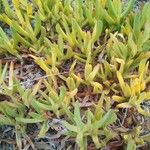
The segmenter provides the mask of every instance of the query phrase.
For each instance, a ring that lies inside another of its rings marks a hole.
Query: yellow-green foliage
[[[0,20],[7,28],[11,34],[9,37],[1,27],[0,30],[0,54],[5,55],[12,55],[18,58],[25,52],[45,72],[45,76],[40,79],[31,89],[24,89],[14,73],[15,65],[13,62],[4,64],[0,60],[0,94],[8,97],[4,100],[0,100],[0,125],[10,125],[15,126],[16,130],[17,143],[21,146],[18,137],[25,132],[26,125],[32,123],[38,123],[43,124],[38,135],[43,138],[49,129],[48,123],[52,118],[62,119],[62,126],[66,129],[63,134],[69,137],[73,137],[81,150],[85,150],[90,136],[97,149],[105,147],[111,140],[118,140],[117,137],[121,137],[128,150],[136,149],[136,144],[144,144],[144,141],[149,141],[149,135],[141,136],[141,127],[137,124],[131,133],[126,133],[120,131],[120,133],[116,132],[111,126],[115,127],[119,110],[133,108],[142,116],[150,116],[150,113],[142,108],[143,102],[150,100],[150,92],[148,87],[150,80],[149,74],[150,42],[150,3],[146,3],[140,11],[132,11],[136,0],[129,0],[126,6],[121,0],[33,0],[29,2],[26,0],[12,0],[12,4],[9,4],[7,0],[1,0],[4,10],[0,12]],[[63,72],[63,64],[68,61],[68,71]],[[88,107],[88,109],[82,109],[82,107]],[[106,136],[101,140],[99,137]],[[29,113],[25,109],[30,109]]]

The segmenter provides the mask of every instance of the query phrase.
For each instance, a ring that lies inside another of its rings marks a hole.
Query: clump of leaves
[[[15,44],[15,43],[13,39],[11,41],[9,38],[2,29],[1,27],[0,29],[0,53],[4,53],[8,52],[13,55],[16,55],[17,57],[18,53],[16,49]]]
[[[123,108],[136,107],[139,112],[140,113],[144,115],[150,115],[149,113],[144,111],[141,107],[141,103],[145,101],[145,100],[149,100],[149,91],[143,91],[146,90],[146,83],[147,85],[146,76],[149,62],[148,64],[147,59],[145,59],[141,61],[139,67],[138,74],[134,76],[129,80],[130,84],[126,83],[123,78],[120,72],[118,70],[117,72],[117,76],[119,83],[119,85],[122,90],[123,96],[115,96],[115,94],[112,98],[116,101],[120,103],[122,103],[117,105],[118,108]]]
[[[122,24],[124,24],[124,20],[126,17],[130,12],[133,7],[136,0],[129,0],[128,4],[127,4],[126,8],[123,7],[124,5],[121,0],[109,0],[103,1],[104,0],[100,1],[99,0],[99,6],[98,4],[96,8],[100,7],[98,13],[99,11],[99,15],[102,14],[102,18],[107,22],[111,29],[112,27],[113,31],[115,28],[115,30],[119,30],[120,29]],[[100,4],[101,3],[103,2],[103,5]]]
[[[8,37],[7,39],[7,43],[8,41],[10,46],[11,44],[11,48],[8,49],[6,46],[6,49],[3,45],[4,50],[12,53],[14,56],[19,49],[20,44],[24,46],[22,47],[27,47],[31,49],[29,50],[35,51],[39,51],[43,48],[42,47],[41,45],[45,36],[46,32],[44,27],[42,27],[40,18],[39,17],[37,14],[34,14],[33,9],[31,3],[27,3],[27,1],[20,1],[16,0],[12,1],[13,8],[13,11],[10,5],[7,1],[3,0],[3,4],[5,9],[5,13],[1,14],[0,15],[0,20],[1,20],[6,23],[10,27],[11,31],[11,39],[8,40]],[[4,33],[2,30],[1,32],[1,34],[2,32],[4,37]],[[4,38],[5,40],[6,38],[6,37]],[[12,42],[13,40],[13,44]]]
[[[91,138],[97,149],[105,147],[110,140],[114,140],[118,133],[112,131],[110,126],[116,122],[117,118],[114,109],[123,108],[135,107],[139,113],[146,116],[150,116],[149,112],[145,111],[141,106],[144,101],[149,100],[150,94],[148,87],[150,80],[148,73],[150,53],[150,31],[149,27],[150,23],[150,4],[148,3],[138,12],[131,11],[136,0],[129,0],[125,8],[121,0],[54,0],[32,0],[31,2],[27,0],[12,0],[12,5],[6,0],[2,0],[4,11],[0,13],[0,21],[9,26],[12,35],[8,37],[2,28],[0,28],[0,53],[9,53],[18,57],[25,52],[29,54],[45,73],[44,79],[40,79],[31,89],[24,89],[19,81],[14,75],[14,65],[11,61],[10,65],[7,63],[3,65],[0,60],[0,93],[2,96],[0,103],[0,124],[5,124],[15,126],[17,132],[16,136],[19,147],[21,150],[21,135],[25,130],[27,124],[34,123],[38,123],[42,124],[39,134],[40,137],[44,137],[50,126],[48,124],[53,118],[62,119],[62,125],[65,130],[64,134],[76,138],[76,142],[81,150],[87,149],[88,142]],[[137,144],[142,144],[149,139],[149,135],[141,136],[141,132],[139,126],[131,133],[120,133],[127,145],[127,149],[135,149]],[[82,100],[90,101],[91,105],[83,109],[78,101],[78,98],[82,104]],[[86,89],[90,91],[83,91],[84,98],[79,97],[79,92]],[[60,66],[67,61],[66,70]],[[116,103],[112,105],[112,98]]]
[[[128,134],[125,133],[123,136],[124,138],[124,140],[127,144],[127,150],[136,150],[137,149],[137,145],[144,145],[144,141],[147,141],[149,138],[149,134],[147,134],[143,136],[140,135],[142,130],[141,127],[142,126],[137,126],[139,127],[135,127],[135,129]]]
[[[70,122],[63,121],[64,126],[68,129],[68,131],[67,133],[69,136],[76,137],[76,141],[78,144],[81,150],[82,150],[86,149],[87,143],[87,137],[90,136],[96,146],[96,148],[100,148],[104,146],[110,139],[114,137],[114,135],[109,131],[108,126],[109,125],[115,122],[117,118],[113,110],[108,110],[107,114],[103,112],[105,111],[99,110],[102,113],[96,114],[95,115],[89,110],[88,109],[85,113],[85,116],[81,117],[80,107],[79,103],[75,103],[74,109],[74,113],[73,113],[68,109],[66,109],[66,113],[68,116],[70,120]],[[104,139],[100,140],[98,136],[106,136]],[[97,115],[97,119],[96,117]],[[85,120],[87,121],[84,121]]]
[[[127,22],[123,28],[123,33],[127,34],[128,36],[129,43],[133,50],[133,46],[135,50],[136,46],[138,50],[139,51],[149,51],[150,45],[149,46],[150,32],[149,26],[150,24],[150,17],[148,15],[150,12],[150,4],[148,3],[146,4],[145,4],[142,10],[143,11],[138,12],[134,12],[136,13],[132,15],[127,19]]]

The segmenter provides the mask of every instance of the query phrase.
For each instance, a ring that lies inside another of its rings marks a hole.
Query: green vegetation
[[[45,75],[38,79],[36,83],[28,89],[23,87],[21,81],[16,74],[16,62],[3,62],[3,58],[0,62],[0,125],[10,125],[16,128],[16,138],[18,149],[22,149],[22,145],[21,136],[26,133],[27,124],[39,123],[41,126],[38,136],[43,138],[51,127],[47,125],[53,118],[62,120],[62,125],[65,130],[61,137],[73,138],[81,150],[86,150],[90,141],[93,143],[96,149],[107,147],[113,141],[121,140],[121,146],[128,150],[135,150],[138,145],[143,146],[146,142],[150,142],[150,132],[144,135],[142,133],[142,124],[138,123],[132,125],[131,129],[126,120],[126,126],[118,124],[118,120],[124,122],[123,118],[119,118],[120,114],[124,109],[133,111],[139,117],[147,118],[150,117],[150,112],[144,108],[144,104],[150,100],[149,81],[150,83],[149,70],[150,46],[150,3],[146,3],[139,11],[131,11],[134,5],[136,0],[129,0],[126,7],[121,0],[33,0],[29,2],[26,0],[12,0],[12,5],[6,0],[0,0],[0,20],[7,28],[11,34],[9,37],[1,27],[0,30],[0,55],[5,57],[12,56],[21,62],[24,54],[42,69]],[[125,128],[130,129],[130,132],[124,132]],[[4,10],[1,11],[2,6]]]

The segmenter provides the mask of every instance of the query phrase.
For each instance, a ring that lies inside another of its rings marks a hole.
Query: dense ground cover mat
[[[131,0],[126,1],[120,0],[18,0],[0,0],[0,144],[0,149],[36,150],[94,150],[98,149],[107,150],[142,150],[150,149],[150,63],[150,2],[141,3],[137,9],[137,0]]]

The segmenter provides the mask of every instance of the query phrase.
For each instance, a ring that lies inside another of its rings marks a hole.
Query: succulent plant
[[[120,140],[123,146],[129,150],[136,149],[138,144],[142,145],[149,140],[149,134],[141,135],[142,131],[139,124],[134,125],[131,132],[123,132],[122,126],[120,132],[116,131],[119,127],[119,114],[125,109],[134,108],[142,117],[146,118],[150,113],[143,108],[143,103],[150,100],[149,82],[150,82],[149,72],[150,44],[150,19],[149,15],[150,11],[150,3],[146,3],[140,11],[131,11],[136,0],[129,0],[126,6],[121,0],[34,0],[30,1],[26,0],[14,0],[10,3],[6,0],[0,0],[0,20],[4,25],[10,31],[11,35],[7,35],[6,30],[0,27],[0,58],[3,56],[0,62],[0,125],[10,125],[15,127],[18,149],[23,149],[21,136],[25,134],[27,125],[33,123],[41,125],[38,136],[42,138],[46,136],[50,128],[49,122],[54,119],[61,120],[61,127],[64,129],[60,136],[67,138],[74,138],[80,150],[87,149],[90,140],[95,145],[96,149],[110,147],[112,141]],[[11,59],[17,57],[17,61],[21,61],[22,67],[24,57],[30,60],[29,63],[35,67],[35,63],[44,73],[45,75],[33,81],[37,82],[29,89],[25,89],[22,85],[22,78],[18,78],[17,71],[18,63]],[[6,59],[10,55],[10,63],[3,59],[4,55]]]

